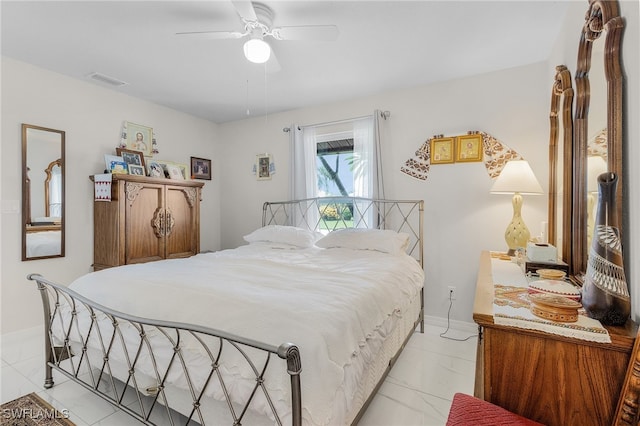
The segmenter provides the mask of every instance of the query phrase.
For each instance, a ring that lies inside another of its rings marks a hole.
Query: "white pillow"
[[[268,225],[254,231],[242,238],[249,243],[262,242],[267,242],[281,244],[287,244],[303,248],[312,247],[317,239],[323,235],[312,231],[292,226],[274,225]]]
[[[405,253],[409,243],[409,235],[405,233],[400,233],[390,230],[367,229],[361,228],[348,228],[333,231],[316,242],[316,246],[323,248],[347,248],[361,250],[373,250],[386,253],[397,254]]]

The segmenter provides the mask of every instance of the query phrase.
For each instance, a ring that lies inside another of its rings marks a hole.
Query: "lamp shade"
[[[271,50],[270,45],[263,40],[258,38],[253,38],[245,42],[243,49],[246,59],[254,63],[265,63],[270,58]]]
[[[494,183],[490,191],[493,194],[512,194],[516,193],[532,195],[542,194],[543,191],[527,161],[523,160],[512,160],[507,163]]]

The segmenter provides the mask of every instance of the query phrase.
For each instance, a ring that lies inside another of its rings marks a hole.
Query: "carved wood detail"
[[[589,74],[591,67],[593,41],[604,36],[604,68],[607,87],[607,124],[608,170],[617,174],[620,182],[624,181],[622,158],[622,119],[623,115],[622,88],[623,74],[621,64],[621,39],[624,22],[619,15],[618,0],[589,0],[589,8],[585,16],[585,21],[579,43],[577,67],[575,78],[576,92],[574,127],[573,165],[573,187],[570,199],[566,199],[564,205],[573,205],[572,220],[572,258],[570,264],[575,279],[580,283],[586,271],[588,246],[587,241],[587,217],[585,213],[587,208],[587,184],[586,180],[588,131],[588,115],[590,108],[590,89]],[[623,224],[622,206],[624,205],[622,185],[618,184],[616,197],[618,201],[616,215],[621,228]]]
[[[185,195],[190,207],[193,208],[197,200],[197,192],[196,188],[182,188],[181,190],[183,191]]]
[[[44,199],[45,207],[45,216],[49,217],[51,216],[50,207],[50,182],[52,178],[53,170],[55,166],[62,168],[62,162],[61,158],[56,160],[52,161],[44,171],[46,175],[44,184],[44,188],[45,200]]]
[[[158,207],[155,211],[153,217],[151,221],[151,225],[154,230],[154,234],[159,238],[166,236],[165,223],[165,211],[162,207]]]
[[[557,245],[558,239],[560,233],[556,222],[558,205],[558,192],[561,190],[564,197],[562,213],[562,245],[561,250],[563,261],[569,264],[572,249],[571,238],[571,220],[572,208],[571,203],[566,202],[567,194],[571,194],[572,188],[572,159],[571,155],[573,142],[573,130],[572,107],[574,95],[570,71],[563,65],[558,64],[551,95],[549,157],[550,161],[549,172],[549,196],[548,219],[549,232],[548,239],[552,244]],[[562,182],[557,181],[558,173],[558,166],[563,168]],[[562,164],[558,164],[558,152],[563,152]],[[558,140],[561,128],[563,140]],[[561,115],[562,121],[558,120]],[[558,187],[561,182],[562,188]]]
[[[129,201],[132,205],[135,200],[139,194],[141,189],[143,189],[144,185],[140,183],[134,182],[127,182],[125,186],[125,190],[128,202]]]
[[[172,231],[175,224],[175,219],[172,214],[171,210],[167,207],[165,213],[165,220],[166,218],[165,227],[165,235],[168,236],[170,235]]]

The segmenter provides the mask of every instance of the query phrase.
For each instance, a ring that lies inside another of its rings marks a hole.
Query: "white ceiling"
[[[249,63],[242,54],[243,40],[207,40],[177,36],[176,31],[243,30],[243,25],[231,1],[1,1],[2,55],[10,57],[79,79],[109,87],[86,78],[90,73],[98,72],[129,83],[113,90],[160,104],[218,123],[246,118],[248,109],[253,116],[362,97],[390,90],[417,86],[546,60],[557,37],[570,0],[558,1],[278,1],[264,0],[274,11],[274,26],[336,24],[341,32],[336,42],[269,41],[282,68],[276,72],[265,71],[265,66]]]

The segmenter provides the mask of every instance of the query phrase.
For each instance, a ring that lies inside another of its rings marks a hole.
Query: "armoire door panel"
[[[163,259],[165,250],[164,243],[164,238],[159,238],[156,233],[152,224],[156,211],[163,208],[164,202],[164,194],[163,187],[159,185],[142,185],[136,192],[135,196],[131,195],[131,190],[127,194],[127,206],[125,231],[126,249],[126,264],[137,263]]]
[[[196,226],[197,212],[196,200],[197,192],[194,188],[184,188],[167,186],[166,191],[166,199],[165,204],[168,217],[168,224],[171,224],[171,228],[167,229],[165,251],[166,258],[187,257],[195,254],[199,251],[197,245],[197,237],[196,233],[199,227]]]

